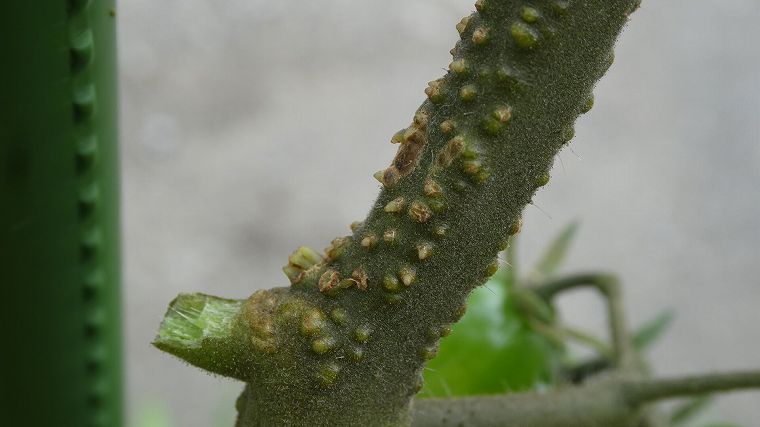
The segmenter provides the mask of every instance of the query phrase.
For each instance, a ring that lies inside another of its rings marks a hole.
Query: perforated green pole
[[[0,286],[3,304],[0,308],[0,424],[11,426],[122,426],[121,359],[119,293],[119,254],[115,5],[114,0],[56,0],[34,1],[10,0],[0,3],[0,215]]]

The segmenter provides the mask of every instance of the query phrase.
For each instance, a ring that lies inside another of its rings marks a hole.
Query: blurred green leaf
[[[515,307],[511,292],[513,284],[507,265],[485,285],[477,289],[469,296],[467,313],[453,328],[452,334],[442,340],[438,356],[429,363],[424,373],[425,384],[420,397],[437,397],[500,393],[530,389],[553,383],[563,353],[542,336],[532,331]]]
[[[673,426],[680,426],[684,425],[705,409],[712,401],[712,397],[709,395],[702,395],[688,400],[673,409],[670,417],[670,421]]]
[[[669,309],[662,312],[653,319],[645,323],[644,325],[637,329],[632,338],[634,347],[638,350],[642,350],[647,348],[663,334],[671,324],[674,318],[674,311]]]
[[[169,412],[166,404],[158,400],[154,400],[154,401],[142,403],[138,408],[136,412],[136,418],[135,427],[170,427],[173,425],[170,420]]]
[[[538,281],[545,279],[554,275],[561,266],[565,258],[570,245],[577,230],[578,226],[578,222],[573,222],[568,225],[552,242],[549,247],[533,268],[531,272],[531,279]]]

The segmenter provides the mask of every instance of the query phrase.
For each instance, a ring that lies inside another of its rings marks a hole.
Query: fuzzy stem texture
[[[409,126],[395,134],[390,142],[399,143],[398,152],[388,168],[374,175],[384,187],[365,220],[352,226],[353,235],[335,239],[322,255],[303,247],[292,254],[284,270],[292,286],[258,292],[245,301],[229,323],[234,329],[229,338],[240,357],[225,357],[241,365],[224,369],[206,352],[219,352],[223,345],[176,344],[162,348],[200,367],[246,380],[248,386],[238,401],[238,427],[285,425],[407,425],[411,422],[410,401],[422,385],[421,372],[425,362],[435,356],[439,340],[464,313],[466,297],[473,288],[483,283],[497,269],[496,256],[520,227],[520,214],[537,189],[547,183],[555,154],[572,138],[575,118],[592,108],[592,88],[613,61],[613,44],[639,0],[477,0],[476,12],[456,25],[462,38],[452,51],[453,59],[445,76],[428,84],[427,97]],[[163,323],[162,332],[177,327],[175,322]],[[213,338],[201,333],[200,340]]]

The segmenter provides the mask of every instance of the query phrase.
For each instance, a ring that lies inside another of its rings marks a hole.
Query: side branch
[[[533,290],[546,301],[551,301],[561,293],[581,288],[589,288],[596,289],[606,300],[616,366],[625,370],[635,369],[635,357],[632,342],[628,332],[622,299],[620,283],[613,274],[583,273],[565,277],[539,286]]]
[[[760,388],[760,371],[742,371],[730,373],[719,373],[668,379],[652,379],[629,382],[624,386],[627,400],[635,405],[671,398],[703,395],[716,392],[722,392],[746,389],[755,389]]]
[[[197,293],[193,294],[181,294],[170,304],[153,345],[195,366],[217,374],[243,380],[247,378],[246,366],[237,362],[245,359],[250,350],[244,343],[244,339],[240,334],[236,334],[235,321],[243,303],[242,301],[230,300]]]
[[[641,419],[643,407],[649,403],[664,399],[704,395],[708,393],[756,388],[760,388],[760,370],[665,379],[651,379],[631,380],[624,377],[611,377],[601,381],[578,387],[558,390],[546,393],[531,392],[496,396],[485,396],[444,399],[421,399],[414,401],[414,427],[460,425],[479,427],[495,426],[518,427],[564,427],[577,425],[587,427],[633,427]]]

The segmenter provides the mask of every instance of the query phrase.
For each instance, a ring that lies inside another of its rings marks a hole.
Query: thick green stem
[[[254,354],[247,360],[253,364],[233,371],[251,373],[245,393],[238,402],[239,426],[270,425],[408,425],[410,399],[421,387],[421,371],[426,361],[435,356],[439,339],[464,312],[467,294],[493,274],[497,253],[505,247],[508,237],[519,231],[519,215],[538,188],[546,184],[555,155],[572,137],[575,118],[591,108],[593,86],[611,64],[614,41],[639,1],[633,0],[542,1],[478,0],[475,13],[456,25],[460,35],[447,75],[430,83],[426,93],[429,97],[417,111],[412,124],[392,137],[400,147],[390,166],[374,175],[384,187],[364,222],[353,225],[353,235],[334,240],[323,257],[304,247],[294,252],[284,270],[293,286],[256,294],[242,305],[236,322],[249,328],[248,336]]]
[[[33,426],[118,426],[122,425],[119,263],[117,106],[115,1],[51,0],[47,1],[5,1],[0,6],[0,47],[3,57],[0,73],[0,283],[5,303],[0,313],[0,324],[4,325],[0,365],[0,410],[4,425]]]

